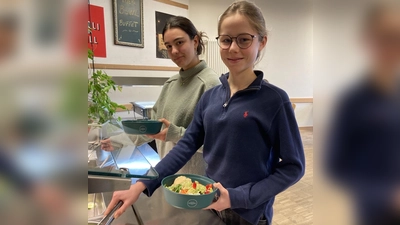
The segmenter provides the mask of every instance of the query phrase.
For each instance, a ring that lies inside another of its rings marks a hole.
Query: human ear
[[[199,44],[199,37],[197,34],[193,39],[194,44],[194,48],[196,51]]]
[[[263,36],[261,41],[259,41],[259,49],[258,49],[260,53],[266,45],[267,43],[267,36]]]

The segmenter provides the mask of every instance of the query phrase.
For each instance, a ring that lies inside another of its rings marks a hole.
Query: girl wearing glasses
[[[261,11],[255,4],[245,1],[234,2],[222,15],[218,23],[218,42],[220,46],[220,54],[223,61],[230,71],[219,78],[222,84],[207,91],[200,100],[196,108],[194,118],[182,139],[155,168],[161,176],[156,180],[147,180],[139,181],[131,186],[130,190],[115,193],[106,214],[120,200],[124,201],[124,205],[114,215],[119,216],[124,210],[137,200],[141,191],[150,196],[160,185],[162,178],[175,173],[187,162],[200,146],[204,144],[203,156],[208,166],[206,172],[207,176],[219,183],[213,185],[220,190],[220,198],[207,208],[215,211],[226,224],[243,225],[254,224],[263,225],[272,223],[272,207],[275,196],[299,180],[304,174],[305,160],[300,135],[291,104],[287,95],[284,91],[263,81],[263,72],[254,70],[254,65],[259,58],[267,42],[267,35],[264,18]]]

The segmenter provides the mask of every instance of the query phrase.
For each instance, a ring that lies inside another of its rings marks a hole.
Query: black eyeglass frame
[[[224,50],[226,50],[230,48],[233,42],[233,40],[235,41],[237,46],[242,49],[246,49],[250,47],[252,44],[254,40],[254,38],[258,37],[255,35],[254,35],[247,33],[242,33],[235,37],[232,37],[228,35],[218,35],[220,36],[216,37],[217,43],[220,48]],[[247,47],[243,48],[238,44],[237,39],[237,38],[242,35],[250,35],[252,39],[251,43]],[[231,42],[229,46],[225,48],[222,47],[219,42],[219,38],[222,36],[226,36],[230,38],[231,40]]]

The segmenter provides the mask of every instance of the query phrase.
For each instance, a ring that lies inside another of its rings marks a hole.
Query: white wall
[[[262,60],[257,66],[257,68],[263,70],[267,79],[272,83],[286,90],[291,97],[311,97],[313,94],[312,85],[313,87],[312,66],[312,58],[313,44],[312,40],[313,36],[312,31],[313,20],[312,13],[312,1],[306,1],[280,0],[278,1],[262,0],[254,1],[262,10],[264,14],[270,34],[264,56]],[[234,0],[204,0],[200,1],[196,0],[190,0],[189,5],[189,17],[198,29],[206,32],[211,40],[217,36],[217,25],[218,17]]]
[[[369,0],[354,0],[350,1],[320,1],[315,4],[314,23],[314,71],[315,81],[314,92],[316,96],[315,101],[317,102],[316,113],[321,119],[318,124],[330,117],[330,113],[334,111],[333,105],[336,95],[340,94],[349,85],[362,74],[362,69],[365,65],[365,57],[362,53],[362,48],[361,37],[359,33],[362,14]]]
[[[336,112],[334,106],[337,96],[347,92],[348,86],[353,84],[363,72],[362,68],[366,66],[365,57],[362,52],[362,46],[360,33],[360,21],[363,11],[370,0],[337,0],[333,1],[315,1],[314,16],[314,68],[315,84],[314,88],[315,98],[315,109],[314,118],[315,122],[314,133],[314,148],[319,150],[314,152],[314,172],[315,208],[319,210],[314,213],[314,223],[327,225],[336,224],[348,225],[355,224],[354,217],[355,214],[354,209],[353,196],[349,196],[344,190],[343,186],[330,182],[324,171],[324,166],[325,158],[324,150],[326,146],[326,138],[328,137],[330,128],[328,125],[334,125],[335,121],[332,121],[332,113]]]
[[[187,16],[188,11],[185,9],[150,0],[143,0],[144,32],[144,48],[140,48],[117,45],[114,44],[114,35],[113,16],[112,1],[108,0],[91,0],[90,3],[104,8],[105,25],[106,33],[106,42],[107,58],[95,57],[95,63],[134,65],[163,66],[168,66],[177,67],[170,59],[160,59],[155,57],[156,51],[156,39],[155,12],[157,11],[175,15]],[[138,87],[124,86],[122,92],[110,92],[110,98],[114,101],[122,104],[134,101],[155,101],[158,97],[162,88],[161,86],[140,86]],[[156,71],[134,70],[112,70],[106,69],[105,72],[111,76],[136,77],[170,77],[178,72],[173,71]],[[178,0],[179,3],[188,4],[188,0]]]
[[[273,0],[255,0],[256,4],[263,10],[270,33],[264,57],[256,68],[264,71],[265,77],[272,83],[283,89],[292,97],[312,97],[313,93],[312,64],[312,5],[311,1]],[[155,32],[155,10],[171,14],[189,17],[198,29],[206,32],[211,40],[217,36],[217,18],[234,0],[179,0],[178,2],[190,5],[188,10],[151,0],[144,0],[144,48],[139,48],[114,45],[112,9],[112,1],[106,0],[91,0],[91,4],[104,7],[106,32],[107,52],[107,58],[95,58],[96,63],[161,66],[176,66],[170,59],[158,59],[154,56],[156,51]],[[156,100],[162,87],[142,87],[138,88],[124,87],[123,93],[111,93],[110,96],[115,102],[124,103],[131,101]],[[169,77],[177,73],[172,71],[138,71],[116,70],[105,70],[110,76]],[[297,104],[296,115],[299,126],[312,126],[312,104]]]
[[[177,67],[170,59],[160,59],[155,57],[156,51],[156,39],[155,12],[157,11],[175,15],[187,16],[188,11],[185,9],[150,0],[143,0],[144,32],[144,48],[131,47],[127,46],[117,45],[114,44],[114,35],[113,16],[112,1],[108,0],[91,0],[90,3],[104,8],[105,25],[106,33],[106,43],[107,57],[105,58],[96,57],[94,62],[99,63],[133,65],[164,66],[168,66]],[[111,76],[138,77],[169,77],[177,73],[172,71],[152,71],[134,70],[136,71],[128,70],[105,70],[106,73]],[[188,4],[188,0],[179,0],[180,3]],[[116,99],[118,103],[121,99]],[[114,97],[112,93],[110,97]]]
[[[260,7],[263,12],[267,25],[267,27],[270,32],[264,56],[255,69],[263,70],[265,78],[275,85],[285,90],[291,98],[302,97],[312,97],[313,95],[313,25],[313,6],[312,1],[304,0],[300,1],[286,0],[256,0],[254,2]],[[218,34],[217,27],[218,18],[234,0],[204,0],[200,1],[196,0],[189,0],[189,17],[198,29],[206,32],[212,41]],[[296,115],[299,126],[313,126],[312,114],[313,108],[312,104],[297,103]]]
[[[156,38],[155,15],[156,11],[162,12],[174,15],[179,15],[187,17],[188,10],[181,8],[172,6],[151,0],[143,0],[144,32],[144,48],[131,47],[127,46],[117,45],[114,44],[113,16],[112,9],[112,1],[108,0],[90,0],[91,4],[104,7],[104,11],[106,32],[106,36],[107,58],[100,58],[96,57],[95,61],[98,63],[121,64],[134,65],[166,66],[176,66],[170,59],[160,59],[155,57],[156,51]]]

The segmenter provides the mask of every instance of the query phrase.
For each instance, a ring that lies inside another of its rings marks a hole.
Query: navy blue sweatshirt
[[[144,193],[150,196],[160,185],[161,180],[165,177],[175,173],[187,162],[200,146],[204,145],[203,152],[204,158],[207,164],[206,175],[217,182],[221,183],[229,192],[231,208],[243,218],[253,224],[257,223],[263,213],[271,224],[272,217],[272,207],[275,196],[296,182],[303,176],[305,165],[304,153],[297,123],[295,119],[294,112],[288,97],[284,91],[271,84],[264,82],[262,71],[255,71],[257,77],[249,87],[236,93],[230,98],[230,89],[227,81],[229,74],[222,75],[220,79],[222,84],[211,89],[204,93],[196,108],[194,117],[184,136],[170,152],[155,167],[160,176],[157,180],[142,180],[147,188]]]

